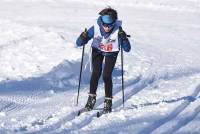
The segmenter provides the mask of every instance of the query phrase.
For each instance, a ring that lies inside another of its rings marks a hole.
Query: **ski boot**
[[[104,103],[103,114],[109,113],[112,112],[112,98],[110,98],[106,97]]]
[[[88,100],[87,101],[87,105],[86,103],[85,108],[87,111],[91,111],[93,109],[96,102],[96,95],[94,94],[89,94]]]

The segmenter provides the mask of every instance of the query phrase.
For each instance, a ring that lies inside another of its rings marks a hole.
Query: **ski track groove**
[[[26,106],[24,105],[17,104],[13,102],[4,102],[4,105],[0,108],[0,112],[7,112],[8,113],[9,112],[18,111],[22,109],[22,108]],[[1,105],[2,105],[2,104],[1,103]]]
[[[190,115],[185,118],[182,119],[178,121],[177,125],[175,126],[173,126],[173,128],[165,132],[164,133],[164,134],[173,133],[174,133],[188,124],[192,121],[194,120],[192,119],[196,119],[195,118],[200,112],[200,106],[197,107],[197,109],[196,107],[194,111],[196,112],[194,112]]]
[[[42,129],[36,132],[33,133],[43,133],[50,132],[54,130],[56,130],[60,128],[62,124],[66,124],[65,123],[73,121],[75,119],[76,119],[78,111],[78,110],[75,111],[69,114],[62,119],[58,122],[57,123]],[[128,85],[125,87],[137,84],[140,81],[141,77],[142,76],[139,76],[137,77],[133,80],[131,80],[128,82],[127,83],[126,85]],[[91,122],[92,118],[94,115],[93,113],[89,119],[89,116],[87,121],[84,120],[84,123],[79,123],[81,124],[78,129],[80,129],[80,127],[84,127],[86,125]],[[102,104],[103,104],[104,98],[105,97],[102,97],[98,99],[97,102],[99,103],[96,103],[95,107],[97,107]],[[120,86],[116,88],[118,90],[114,90],[113,95],[119,93],[121,90],[121,86]],[[81,116],[83,116],[82,114]],[[96,115],[96,112],[95,113]]]
[[[156,121],[142,130],[143,131],[138,132],[138,134],[142,134],[151,133],[163,125],[176,117],[177,117],[178,113],[179,114],[190,105],[191,102],[187,100],[185,100],[185,101],[173,110],[169,115],[162,118]],[[195,90],[191,96],[195,98],[197,97],[200,92],[200,85],[198,85]],[[188,117],[190,119],[191,119],[195,117],[198,113],[200,109],[199,107],[196,112],[190,117],[192,118]],[[182,127],[179,125],[176,126],[174,130],[169,130],[171,131],[175,131],[179,129],[180,128]],[[187,124],[186,122],[185,124]]]
[[[149,85],[151,85],[154,81],[154,79],[150,79],[152,78],[148,79],[142,80],[136,82],[136,83],[128,85],[129,86],[126,86],[125,91],[126,93],[125,94],[126,97],[125,102],[134,95],[136,94],[143,89]],[[60,133],[70,133],[72,131],[80,130],[82,128],[90,124],[93,118],[93,116],[96,117],[96,111],[94,114],[82,122],[81,123],[74,125],[76,126],[78,125],[78,128],[76,127],[73,128],[75,129],[70,129],[69,131],[64,130]],[[123,106],[123,103],[121,99],[117,100],[117,101],[113,103],[113,109],[117,109],[116,108],[121,106],[122,104]],[[115,93],[115,94],[120,92],[121,88],[119,88],[119,91]],[[128,92],[126,92],[127,90],[127,88],[129,89]],[[123,108],[123,107],[119,109],[119,110]]]
[[[166,80],[172,80],[177,79],[184,76],[190,76],[200,72],[194,70],[191,72],[181,72],[181,74],[176,74],[172,76],[174,77],[166,75],[158,77],[157,79],[155,75],[154,75],[148,78],[149,77],[142,79],[141,75],[130,81],[126,82],[125,87],[125,101],[126,101],[143,89],[149,85],[153,84],[156,81],[161,79]],[[48,133],[52,132],[53,134],[57,129],[57,131],[61,129],[62,125],[66,124],[64,123],[69,123],[76,119],[76,115],[78,111],[77,109],[76,111],[72,111],[67,115],[63,117],[56,122],[56,123],[44,126],[44,124],[49,121],[48,120],[52,118],[52,115],[46,116],[48,117],[42,120],[38,120],[32,123],[32,126],[37,126],[35,125],[41,126],[41,129],[30,133]],[[79,126],[78,128],[76,127],[66,130],[67,129],[60,130],[63,131],[65,133],[66,131],[70,133],[78,129],[80,129],[90,124],[94,116],[95,115],[96,115],[96,111],[95,114],[84,115],[87,116],[87,120],[82,121],[75,125]],[[186,102],[181,106],[177,108],[174,112],[168,119],[172,118],[182,110],[184,110],[189,104]],[[120,99],[113,103],[113,109],[115,109],[121,106],[122,104],[122,100]],[[104,98],[105,97],[102,97],[98,99],[95,107],[97,107],[103,104]],[[156,124],[152,127],[148,127],[146,131],[144,131],[145,132],[151,132],[153,131],[160,126],[161,126],[161,124],[156,127],[155,128]],[[114,95],[120,92],[121,92],[121,86],[117,86],[113,93],[113,95]],[[11,107],[9,111],[13,110],[17,108],[17,106],[12,107],[14,108]],[[199,91],[197,91],[193,93],[193,96],[196,96]],[[164,122],[162,124],[163,124],[166,122],[164,119],[160,121]],[[196,90],[200,90],[197,86]],[[131,121],[133,120],[129,120],[129,123],[133,122]],[[28,126],[21,126],[25,128]],[[21,129],[16,131],[21,131]],[[143,133],[143,131],[142,130],[141,132]],[[120,107],[119,111],[121,109]],[[127,123],[126,127],[128,125]],[[26,131],[28,130],[23,130]],[[43,125],[43,129],[42,127]]]
[[[155,79],[154,75],[152,78],[151,78],[141,81],[137,84],[135,86],[133,90],[129,90],[129,92],[126,92],[125,96],[126,96],[125,102],[126,101],[134,95],[149,85],[153,84],[156,80],[162,79],[167,80],[172,80],[177,79],[184,76],[190,76],[196,74],[196,73],[192,72],[194,73],[187,73],[180,75],[175,75],[175,77],[171,77],[170,75],[170,77],[166,76],[160,77],[159,79]],[[177,108],[173,111],[176,111],[171,113],[174,113],[176,115],[177,112],[177,115],[187,107],[190,103],[186,98],[185,103],[186,104],[182,106],[182,105]],[[124,122],[125,125],[121,126],[121,125],[117,127],[119,131],[133,123],[136,122],[138,123],[138,121],[136,121],[133,119],[126,121],[126,123]],[[196,98],[198,95],[200,91],[200,85],[198,85],[195,89],[194,93],[191,96],[194,98]],[[123,104],[119,102],[121,101],[119,99],[118,101],[114,103],[113,108],[116,108]],[[144,127],[144,130],[144,131],[139,132],[139,134],[143,134],[150,133],[155,130],[154,128],[151,132],[147,131],[146,132]],[[115,131],[109,130],[109,132],[117,132],[115,129]],[[93,133],[98,132],[99,134],[99,131],[95,131],[97,130],[91,132]],[[153,128],[154,125],[151,125],[153,126],[149,128]],[[92,117],[91,120],[88,124],[92,121]],[[80,129],[84,127],[84,126],[80,128],[77,129]],[[101,131],[102,129],[100,128],[99,130]],[[198,111],[200,108],[198,109],[196,110]],[[113,128],[111,127],[113,126],[109,127],[109,128]],[[160,121],[159,119],[158,124]],[[128,89],[124,90],[127,91],[127,90]],[[195,116],[197,114],[196,112]],[[173,117],[175,116],[170,116]],[[85,130],[84,132],[86,133]]]
[[[153,84],[156,81],[161,79],[166,80],[173,80],[177,79],[181,77],[187,76],[188,77],[195,74],[199,73],[199,70],[194,70],[191,72],[181,72],[181,74],[177,73],[174,74],[176,75],[170,76],[166,75],[158,77],[157,79],[155,75],[154,75],[150,77],[143,80],[141,80],[141,76],[139,76],[131,82],[131,80],[125,84],[125,97],[126,95],[125,101],[126,101],[143,89],[149,85]],[[58,122],[55,124],[48,126],[37,131],[36,133],[52,132],[53,130],[55,131],[59,129],[64,124],[68,122],[72,122],[75,118],[76,120],[76,115],[78,111],[78,110],[72,112],[63,118]],[[84,120],[85,121],[78,123],[83,125],[81,125],[75,124],[79,126],[78,128],[76,127],[73,129],[64,130],[61,132],[71,132],[74,130],[80,129],[84,127],[90,123],[92,121],[94,114],[91,115],[91,116],[87,118],[87,120],[88,121]],[[182,105],[175,109],[174,113],[176,116],[176,112],[178,114],[181,109],[184,109],[189,105],[186,100],[186,103]],[[117,100],[113,105],[113,108],[116,108],[123,104],[121,100]],[[95,107],[97,107],[102,104],[103,104],[104,97],[102,97],[98,99],[96,105]],[[120,92],[121,91],[121,87],[117,87],[113,94],[114,95]],[[151,127],[146,129],[149,129],[145,131],[144,132],[148,131],[152,130],[150,131],[156,130]],[[195,97],[197,96],[199,91],[197,92],[198,91],[194,92],[195,96],[193,95],[191,95]],[[131,90],[131,88],[127,91],[126,87],[132,87],[130,86],[134,86]],[[172,113],[171,118],[174,117]],[[131,123],[131,119],[129,122]],[[143,134],[143,130],[142,132],[141,130],[142,134]],[[159,127],[158,125],[157,129]],[[196,90],[198,89],[197,87]],[[154,126],[155,128],[155,125]]]
[[[5,101],[1,100],[0,103],[0,112],[4,112],[3,111],[8,105]]]
[[[194,119],[196,118],[194,117],[198,117],[197,116],[200,112],[200,106],[199,104],[196,108],[195,107],[193,111],[195,111],[186,117],[182,118],[179,120],[178,121],[176,124],[177,125],[172,126],[172,128],[167,130],[167,131],[164,132],[164,134],[168,134],[171,133],[171,134],[176,132],[180,129],[187,125],[188,124]],[[199,91],[200,93],[200,83],[197,87],[197,88]]]

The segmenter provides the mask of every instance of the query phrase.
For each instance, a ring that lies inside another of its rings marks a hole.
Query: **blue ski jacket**
[[[124,40],[119,37],[118,38],[118,42],[122,42],[118,45],[122,45],[123,50],[127,52],[129,52],[131,50],[131,46],[129,41],[128,39]],[[103,37],[105,38],[109,36],[112,32],[112,30],[109,32],[105,32],[102,25],[101,19],[100,16],[97,20],[97,23],[100,28],[100,32]],[[88,36],[88,41],[92,39],[93,37],[94,39],[94,25],[87,30]],[[82,46],[86,44],[88,44],[84,42],[80,36],[79,36],[76,41],[76,45],[78,46]],[[100,50],[97,50],[98,52],[106,56],[108,55],[112,55],[114,53],[110,52],[104,52]]]

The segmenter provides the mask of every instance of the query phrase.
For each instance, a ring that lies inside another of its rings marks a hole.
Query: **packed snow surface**
[[[168,134],[186,134],[190,133],[195,134],[200,134],[200,40],[200,0],[194,0],[86,0],[1,0],[0,3],[0,134],[27,134],[31,133],[36,134],[66,134],[70,133],[74,134],[85,133],[92,134],[96,133],[109,134],[117,133],[122,134],[149,134],[147,133],[159,134],[163,133]],[[82,51],[82,47],[77,47],[75,43],[77,38],[83,30],[93,25],[98,17],[98,12],[109,5],[118,11],[119,19],[123,21],[123,28],[127,33],[131,35],[130,41],[132,49],[129,53],[124,53],[125,106],[123,107],[122,99],[121,80],[121,59],[119,54],[113,74],[113,112],[96,119],[96,112],[103,108],[104,94],[104,85],[102,79],[99,82],[97,94],[97,102],[94,110],[77,117],[77,111],[86,104],[89,89],[90,71],[90,41],[86,46],[83,68],[83,72],[78,106],[76,106],[76,101],[79,75]]]

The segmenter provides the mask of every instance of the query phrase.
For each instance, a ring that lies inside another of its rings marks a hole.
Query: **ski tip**
[[[79,110],[77,116],[80,116],[81,112]]]
[[[101,115],[100,112],[97,112],[97,117],[98,119]]]
[[[100,116],[100,112],[97,112],[97,118],[101,117]]]

